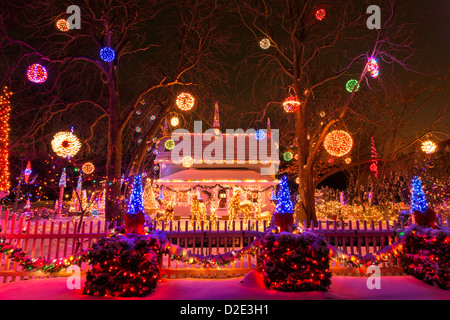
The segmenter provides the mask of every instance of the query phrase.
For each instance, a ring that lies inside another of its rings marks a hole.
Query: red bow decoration
[[[425,213],[419,212],[421,211],[415,210],[413,213],[414,219],[414,223],[419,226],[426,227],[430,227],[434,229],[438,229],[439,228],[435,225],[436,213],[433,211],[429,207]]]
[[[141,234],[141,235],[145,234],[143,226],[144,226],[145,220],[145,216],[143,212],[139,211],[136,215],[127,213],[125,215],[125,230],[126,234]]]
[[[287,232],[291,232],[294,221],[293,217],[293,213],[280,213],[276,212],[274,215],[274,220],[275,224],[279,227],[281,232],[285,231]]]

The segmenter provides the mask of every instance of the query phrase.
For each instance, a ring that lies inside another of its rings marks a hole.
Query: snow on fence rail
[[[6,214],[0,222],[2,229],[1,233],[16,246],[22,248],[27,255],[32,258],[44,257],[48,259],[54,259],[70,256],[82,248],[89,248],[96,240],[105,236],[110,228],[115,228],[116,224],[101,220],[95,220],[83,221],[80,226],[78,221],[38,220],[25,220],[25,218]],[[218,221],[217,228],[213,228],[209,221],[192,226],[189,221],[172,221],[157,225],[158,229],[163,230],[170,241],[175,244],[185,247],[193,253],[206,255],[223,253],[244,247],[269,228],[266,221],[244,224],[242,220],[231,223],[227,221]],[[374,222],[342,221],[319,221],[318,225],[313,225],[308,228],[316,232],[323,234],[329,243],[340,249],[345,253],[354,253],[365,254],[375,252],[383,247],[392,243],[397,239],[397,233],[403,229],[402,225],[395,222],[383,221]],[[167,277],[186,277],[190,276],[205,277],[224,277],[244,275],[249,271],[256,268],[256,257],[247,255],[227,266],[219,269],[203,269],[197,266],[177,261],[171,261],[169,255],[164,255],[161,264],[161,273]],[[0,255],[0,283],[36,278],[44,278],[56,276],[68,276],[68,273],[49,274],[24,271],[18,264],[7,259],[5,255]],[[359,270],[333,262],[331,270],[337,274],[359,274]],[[399,262],[395,258],[381,266],[386,273],[401,272]],[[89,265],[85,264],[81,266],[82,275],[88,270]]]

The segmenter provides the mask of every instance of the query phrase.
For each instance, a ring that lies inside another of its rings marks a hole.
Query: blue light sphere
[[[255,137],[258,141],[263,140],[266,136],[266,132],[265,134],[264,130],[260,129],[255,132]]]
[[[109,47],[103,47],[100,51],[100,56],[102,60],[106,62],[110,62],[114,60],[115,58],[115,53],[113,49]]]

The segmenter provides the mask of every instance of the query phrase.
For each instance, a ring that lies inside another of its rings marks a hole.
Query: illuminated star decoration
[[[9,122],[11,106],[10,103],[10,96],[13,94],[4,86],[2,95],[0,95],[0,190],[3,191],[9,190],[10,186],[9,177],[10,179],[9,164]]]
[[[267,38],[263,38],[259,43],[260,47],[265,50],[270,48],[271,44],[270,40]]]
[[[315,16],[317,20],[321,21],[325,18],[326,14],[326,13],[325,9],[319,9],[315,12]]]
[[[368,62],[367,67],[368,72],[370,73],[373,78],[376,78],[379,74],[379,66],[376,59],[372,57],[371,57]]]
[[[437,149],[437,145],[432,141],[428,140],[423,142],[421,147],[422,151],[426,153],[426,154],[430,154],[434,153]]]
[[[110,62],[114,60],[115,58],[115,53],[113,49],[109,47],[103,47],[100,51],[100,56],[102,60],[106,62]]]
[[[82,172],[88,175],[94,172],[95,168],[94,164],[90,162],[85,162],[87,163],[83,164],[82,168]]]
[[[71,132],[58,132],[54,137],[51,143],[53,151],[59,156],[65,158],[69,158],[75,156],[79,151],[81,147],[81,144],[77,137]]]
[[[59,19],[56,23],[56,27],[61,31],[65,32],[69,31],[69,25],[67,21],[68,20],[63,19]]]
[[[30,66],[29,66],[27,70],[27,77],[29,81],[40,84],[46,81],[48,77],[48,74],[46,68],[39,64],[34,64]]]
[[[178,108],[184,111],[188,111],[192,109],[194,105],[195,101],[195,99],[191,94],[187,93],[182,93],[178,95],[176,100],[176,104]]]
[[[346,90],[351,93],[351,92],[355,91],[355,92],[359,90],[359,86],[358,81],[354,79],[350,79],[346,84]],[[356,86],[356,90],[355,88]]]
[[[291,113],[295,112],[299,109],[300,105],[300,103],[298,99],[295,96],[291,95],[285,99],[283,103],[283,106],[285,110],[287,113]]]
[[[351,151],[353,144],[353,140],[349,133],[345,131],[341,130],[334,130],[328,134],[325,138],[324,143],[324,147],[327,152],[332,156],[341,157],[347,154]]]

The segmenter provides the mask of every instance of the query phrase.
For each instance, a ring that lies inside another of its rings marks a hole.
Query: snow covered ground
[[[327,292],[282,292],[267,290],[264,286],[261,275],[252,270],[246,277],[213,280],[188,278],[184,279],[161,279],[155,291],[150,295],[144,298],[138,298],[144,300],[331,300],[450,300],[450,291],[443,290],[426,284],[410,276],[382,276],[381,281],[381,289],[367,289],[367,278],[359,277],[333,276],[331,289]],[[67,278],[52,278],[48,279],[29,280],[4,284],[0,284],[0,300],[86,300],[97,299],[110,300],[115,298],[94,297],[81,295],[82,289],[67,289]],[[120,298],[128,300],[130,298]]]

